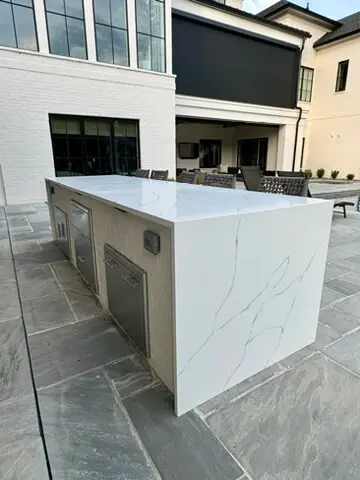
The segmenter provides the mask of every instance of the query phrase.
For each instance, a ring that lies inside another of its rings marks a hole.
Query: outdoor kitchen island
[[[208,187],[114,175],[90,177],[69,177],[45,179],[54,238],[93,289],[101,303],[128,334],[169,389],[174,393],[176,412],[179,416],[315,341],[332,215],[332,203],[328,201]]]

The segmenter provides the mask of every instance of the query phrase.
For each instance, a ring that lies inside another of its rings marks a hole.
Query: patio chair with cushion
[[[260,187],[261,175],[261,171],[259,166],[241,166],[240,168],[244,183],[247,190],[252,191],[259,191]]]
[[[197,173],[196,173],[184,171],[180,174],[178,182],[179,181],[181,183],[196,184],[197,182],[197,177],[198,177]]]
[[[148,170],[142,169],[137,169],[134,176],[140,178],[149,178],[150,172],[150,170],[146,169]]]
[[[308,180],[304,177],[291,177],[285,178],[275,177],[271,177],[263,176],[260,181],[260,191],[262,192],[278,194],[294,196],[299,196],[306,197],[308,194]]]
[[[161,180],[167,180],[168,178],[168,170],[152,170],[150,178],[152,179]]]
[[[204,180],[203,185],[205,186],[209,186],[225,188],[230,188],[235,189],[236,187],[236,177],[228,174],[206,174]]]

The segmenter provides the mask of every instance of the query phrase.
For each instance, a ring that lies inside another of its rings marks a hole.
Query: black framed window
[[[166,65],[165,56],[165,8],[163,0],[136,0],[136,15],[137,37],[138,63],[138,68],[160,72],[165,72]]]
[[[83,2],[83,0],[45,0],[45,5],[48,33],[50,53],[58,55],[83,59],[87,59],[87,54],[85,28]]]
[[[129,66],[128,40],[127,21],[127,7],[126,0],[94,0],[94,6],[95,28],[96,35],[97,57],[98,61],[106,63]]]
[[[95,175],[118,174],[128,174],[133,172],[140,166],[139,157],[139,132],[138,121],[102,118],[84,117],[57,115],[50,115],[50,126],[56,176]]]
[[[312,97],[313,82],[314,76],[314,69],[302,66],[300,70],[300,74],[298,90],[298,100],[308,102],[310,102]]]
[[[199,145],[199,150],[200,168],[215,168],[221,164],[222,142],[221,140],[200,140]]]
[[[338,67],[335,92],[341,92],[346,90],[347,79],[348,75],[349,64],[349,60],[347,60],[339,62]]]
[[[0,0],[0,45],[5,46],[29,50],[38,51],[38,45],[35,22],[33,0]]]
[[[268,138],[266,137],[264,138],[246,139],[238,141],[238,166],[260,166],[261,170],[266,170],[267,166],[268,146]]]

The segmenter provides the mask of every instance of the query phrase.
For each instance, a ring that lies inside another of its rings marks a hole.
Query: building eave
[[[219,10],[224,11],[231,14],[245,19],[260,24],[282,31],[286,32],[290,34],[295,35],[301,38],[311,38],[311,34],[308,32],[284,25],[269,19],[260,17],[260,16],[249,13],[227,5],[219,3],[213,0],[191,0],[191,1]]]

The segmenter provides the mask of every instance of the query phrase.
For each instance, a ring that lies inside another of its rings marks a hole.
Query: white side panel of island
[[[315,341],[332,215],[332,204],[328,202],[263,212],[249,213],[175,224],[174,240],[175,264],[175,352],[176,412],[179,416]]]

